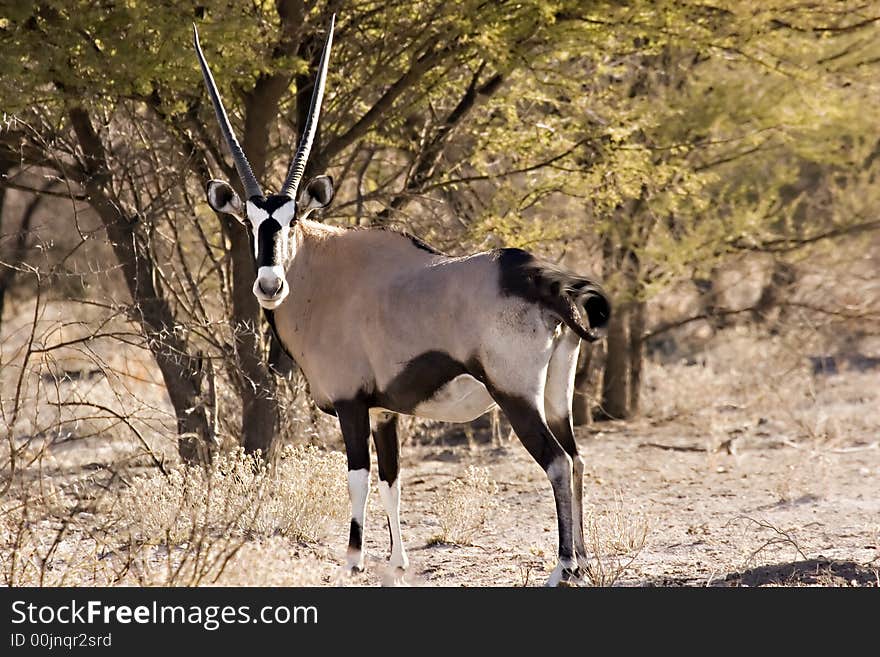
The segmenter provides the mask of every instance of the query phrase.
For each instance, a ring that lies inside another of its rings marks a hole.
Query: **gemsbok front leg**
[[[345,570],[349,574],[363,571],[364,567],[363,540],[370,481],[370,460],[369,445],[370,427],[368,406],[363,402],[358,400],[336,402],[334,406],[343,436],[348,464],[348,481],[352,512]]]
[[[377,455],[380,497],[387,517],[390,539],[390,564],[392,568],[392,584],[404,584],[404,576],[409,563],[403,544],[400,523],[400,493],[401,489],[399,459],[399,442],[397,430],[398,419],[396,414],[384,412],[374,413],[372,419],[374,441]]]

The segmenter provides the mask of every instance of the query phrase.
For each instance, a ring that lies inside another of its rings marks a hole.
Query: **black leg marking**
[[[583,498],[584,480],[583,476],[584,467],[583,460],[579,454],[572,427],[571,416],[549,422],[551,430],[566,452],[571,457],[573,466],[572,471],[572,513],[573,543],[576,555],[581,565],[586,564],[587,554],[584,531],[583,516],[584,502]]]
[[[397,414],[392,414],[389,419],[377,422],[373,437],[376,448],[379,479],[389,484],[395,483],[399,472],[399,443],[397,429]]]
[[[360,400],[334,402],[334,409],[339,421],[344,440],[349,470],[370,469],[369,446],[368,442],[370,433],[368,406]]]
[[[403,545],[401,534],[399,512],[400,492],[399,469],[399,443],[397,431],[397,414],[388,416],[380,416],[374,427],[373,435],[376,447],[379,476],[379,489],[388,522],[391,552],[390,559],[392,566],[402,572],[408,567],[408,560]]]
[[[540,414],[530,401],[520,397],[506,394],[490,388],[492,396],[507,416],[515,432],[527,450],[545,471],[555,459],[565,452],[550,429],[542,419]]]
[[[349,548],[360,551],[362,550],[363,540],[362,529],[356,520],[352,519],[350,525]]]
[[[573,458],[578,455],[578,450],[572,428],[570,416],[562,419],[552,420],[548,420],[548,425],[552,433],[567,454]]]
[[[568,329],[564,329],[555,345],[548,368],[545,389],[544,407],[548,425],[555,437],[572,460],[572,523],[574,550],[580,566],[588,564],[583,527],[583,481],[584,465],[583,460],[579,455],[571,421],[571,397],[573,393],[575,370],[581,341]]]

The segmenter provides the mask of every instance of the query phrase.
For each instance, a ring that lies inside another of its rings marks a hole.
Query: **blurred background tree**
[[[198,23],[204,47],[247,155],[265,188],[278,189],[310,99],[313,71],[331,12],[339,20],[321,126],[309,172],[330,172],[338,182],[338,196],[323,220],[341,225],[387,225],[408,230],[454,255],[503,246],[521,246],[578,270],[601,275],[616,300],[604,354],[587,352],[578,378],[577,417],[629,418],[638,413],[645,349],[659,348],[674,330],[698,324],[716,330],[742,320],[764,322],[771,331],[775,313],[788,306],[849,321],[877,318],[876,309],[841,298],[802,299],[792,295],[800,259],[877,229],[880,12],[872,3],[718,2],[461,1],[387,2],[84,2],[0,3],[0,105],[4,121],[0,135],[2,264],[0,298],[24,301],[49,280],[48,293],[104,309],[89,326],[93,333],[112,317],[131,322],[158,366],[176,418],[181,456],[206,459],[222,436],[233,436],[249,450],[268,453],[276,441],[289,385],[281,374],[291,369],[268,339],[251,288],[254,276],[245,232],[228,216],[215,217],[204,202],[204,182],[215,176],[238,183],[216,128],[191,45],[191,23]],[[747,257],[763,257],[765,282],[757,294],[725,289],[722,278]],[[693,301],[670,304],[672,291]],[[6,317],[19,311],[7,300]]]

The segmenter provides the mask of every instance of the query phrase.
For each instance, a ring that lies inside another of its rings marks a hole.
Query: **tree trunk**
[[[629,372],[628,417],[638,415],[640,408],[640,397],[644,351],[644,343],[642,339],[645,329],[646,302],[642,301],[635,301],[630,308],[628,334],[629,342],[628,357],[630,374]]]
[[[727,327],[729,321],[728,316],[720,312],[723,308],[723,302],[720,292],[720,270],[714,267],[706,278],[695,278],[693,282],[699,295],[698,302],[701,311],[706,317],[713,330],[717,332]]]
[[[233,316],[232,321],[241,376],[240,394],[242,401],[242,443],[247,453],[261,452],[264,458],[269,458],[275,445],[281,414],[277,402],[277,382],[272,371],[288,376],[295,365],[276,341],[272,333],[263,329],[261,310],[252,292],[255,273],[249,239],[245,230],[233,218],[223,217],[224,229],[232,244],[233,296]],[[266,170],[270,131],[277,119],[281,99],[290,85],[290,75],[283,70],[277,73],[260,75],[254,88],[245,99],[244,125],[242,145],[257,179],[263,178]],[[281,36],[272,53],[273,59],[288,57],[302,50],[299,31],[303,21],[305,6],[298,0],[281,0],[276,4],[281,20]],[[268,354],[262,338],[264,334],[271,345]],[[290,144],[290,157],[294,155],[296,144]],[[231,181],[238,189],[239,180]]]
[[[269,457],[280,420],[276,399],[276,382],[267,366],[262,336],[273,342],[268,361],[277,370],[284,366],[278,364],[283,356],[292,365],[285,353],[273,360],[272,354],[280,351],[274,336],[263,329],[261,311],[251,291],[255,275],[248,231],[237,219],[229,215],[217,213],[225,237],[229,244],[232,279],[232,315],[229,320],[235,343],[235,362],[228,365],[228,370],[242,404],[240,442],[248,453],[261,452],[264,457]],[[174,130],[184,150],[189,153],[190,167],[201,180],[206,181],[211,178],[205,150],[197,145],[186,131]],[[249,113],[249,128],[245,131],[252,140],[268,142],[268,127],[271,108],[260,107]],[[255,174],[260,177],[265,168],[265,147],[253,150],[257,156],[250,160]],[[177,124],[177,118],[162,114],[159,105],[154,108],[173,129]],[[235,177],[228,181],[242,194],[240,181]],[[265,122],[261,134],[258,129],[261,120]]]
[[[239,377],[239,391],[242,402],[242,430],[241,442],[247,453],[261,452],[264,458],[270,458],[280,421],[280,415],[276,398],[276,381],[264,358],[265,350],[260,336],[265,334],[261,326],[261,311],[252,290],[256,274],[245,229],[234,219],[228,216],[223,218],[227,233],[238,234],[232,239],[233,311],[232,325],[234,333]]]
[[[603,244],[603,262],[606,277],[617,277],[620,292],[616,295],[618,299],[613,306],[607,330],[607,353],[603,377],[602,398],[599,416],[604,419],[629,419],[638,412],[644,347],[642,337],[644,333],[646,305],[642,298],[642,269],[639,255],[634,245],[643,243],[645,238],[638,220],[645,197],[644,187],[641,196],[618,208],[620,219],[619,226],[638,226],[637,230],[614,235],[608,235]]]
[[[0,328],[2,325],[3,313],[8,282],[12,277],[12,273],[7,274],[6,269],[0,272]],[[7,189],[5,186],[0,186],[0,235],[3,235],[3,224],[4,208]],[[5,178],[12,167],[11,163],[6,162],[0,151],[0,179]]]
[[[599,416],[603,419],[625,419],[629,418],[630,380],[629,304],[621,304],[613,309],[608,326],[606,339],[607,349],[606,359],[602,385],[602,397]]]
[[[574,383],[574,392],[572,400],[572,421],[575,426],[590,425],[592,420],[592,407],[593,373],[596,368],[596,350],[602,348],[597,344],[589,344],[582,341],[578,367],[576,371]]]
[[[159,278],[138,233],[138,221],[123,214],[122,204],[110,196],[104,184],[110,177],[102,144],[85,109],[73,108],[68,111],[71,122],[85,157],[86,168],[80,181],[91,205],[102,221],[132,299],[132,315],[139,324],[159,368],[176,415],[179,438],[178,447],[181,457],[188,462],[209,460],[217,445],[213,424],[201,392],[203,374],[200,357],[189,355],[186,344],[178,337],[172,312],[158,285]]]
[[[797,271],[793,264],[778,259],[773,262],[773,267],[768,281],[762,289],[760,296],[752,312],[753,320],[757,323],[770,324],[771,332],[778,330],[778,326],[785,318],[784,313],[785,307],[783,301],[797,280]],[[771,313],[776,308],[780,309],[775,321],[771,322]]]
[[[13,250],[8,257],[8,262],[11,266],[4,268],[0,271],[0,321],[1,323],[5,307],[5,301],[7,294],[14,284],[17,272],[15,268],[26,262],[28,247],[28,238],[33,217],[44,199],[42,195],[37,195],[26,205],[14,243]],[[0,234],[2,234],[2,210],[6,189],[0,187]]]

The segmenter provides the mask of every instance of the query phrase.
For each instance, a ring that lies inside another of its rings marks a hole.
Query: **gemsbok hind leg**
[[[547,582],[546,586],[575,585],[580,583],[580,574],[574,552],[572,512],[572,460],[556,439],[544,419],[543,395],[532,399],[498,392],[493,393],[493,397],[504,412],[518,437],[529,453],[544,470],[550,482],[554,496],[559,534],[558,563]]]
[[[345,571],[349,574],[363,571],[364,567],[363,541],[366,511],[370,481],[370,465],[369,442],[370,431],[369,412],[367,405],[359,400],[335,402],[334,406],[340,425],[344,440],[348,465],[348,479],[350,499],[352,508],[349,541],[346,559]]]
[[[401,487],[399,461],[399,442],[397,430],[398,419],[397,414],[373,411],[371,415],[372,432],[377,454],[380,496],[387,517],[390,539],[390,564],[393,570],[390,584],[404,584],[404,575],[408,565],[408,559],[403,544],[400,525],[400,493]]]
[[[544,410],[544,401],[548,370],[555,345],[552,333],[546,333],[547,325],[542,313],[530,316],[526,314],[517,322],[516,330],[509,330],[503,325],[494,337],[494,347],[481,354],[482,372],[477,372],[486,383],[492,397],[507,417],[515,433],[526,449],[544,470],[550,482],[555,502],[559,537],[557,565],[547,582],[548,586],[580,584],[580,575],[574,551],[572,504],[572,459],[553,434],[547,423]],[[522,323],[528,324],[530,318],[534,322],[532,331],[523,330]]]
[[[579,567],[585,572],[588,560],[584,535],[583,510],[583,494],[584,460],[579,454],[573,431],[572,414],[572,400],[574,392],[574,382],[581,339],[570,330],[565,329],[557,341],[548,369],[544,400],[544,407],[548,425],[554,435],[573,462],[573,486],[572,509],[574,550]]]

